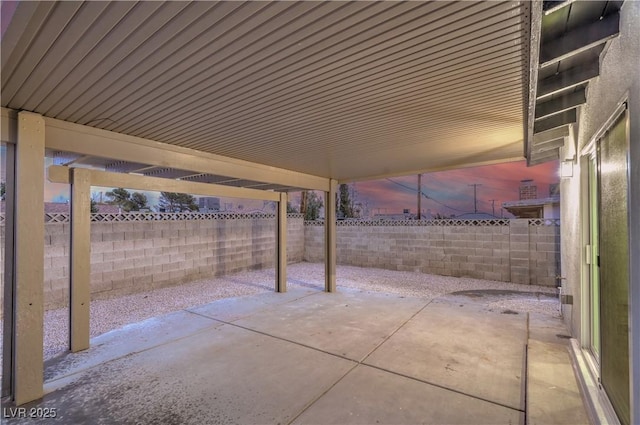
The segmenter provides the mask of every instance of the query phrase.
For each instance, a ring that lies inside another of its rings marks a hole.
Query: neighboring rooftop
[[[503,202],[502,207],[518,218],[559,218],[560,196],[551,196],[546,198],[530,199],[515,201]]]

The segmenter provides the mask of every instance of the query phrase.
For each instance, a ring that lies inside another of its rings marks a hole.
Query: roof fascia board
[[[45,138],[46,148],[51,149],[124,161],[141,163],[163,167],[192,171],[200,173],[209,173],[243,179],[313,190],[329,191],[329,179],[321,177],[283,169],[208,153],[142,138],[45,117]]]
[[[125,187],[131,189],[147,191],[159,191],[185,193],[200,195],[253,199],[271,201],[280,201],[280,193],[261,190],[205,183],[191,182],[166,178],[152,177],[87,169],[89,173],[90,184],[94,186],[111,187]],[[48,167],[48,178],[51,182],[69,184],[71,180],[70,167],[52,165]]]
[[[524,148],[525,150],[524,155],[527,160],[527,165],[530,165],[531,151],[534,134],[534,130],[535,112],[538,88],[539,52],[540,52],[542,20],[543,12],[543,4],[542,0],[536,0],[530,3],[530,26],[529,49],[528,53],[529,61],[529,65],[528,69],[529,75],[528,88],[525,101],[526,112],[524,126]]]

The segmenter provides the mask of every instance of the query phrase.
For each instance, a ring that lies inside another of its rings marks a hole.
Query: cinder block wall
[[[337,230],[337,260],[339,264],[494,280],[556,287],[560,261],[560,227],[556,224],[546,225],[534,220],[509,220],[500,225],[417,225],[413,222],[373,225],[361,222],[339,222]],[[196,279],[274,266],[275,244],[275,218],[254,217],[239,215],[239,218],[224,218],[208,220],[111,222],[92,222],[91,285],[93,298],[117,294],[124,294],[183,283]],[[50,223],[45,225],[45,298],[47,309],[68,303],[70,223]],[[317,262],[324,260],[324,226],[320,223],[303,223],[301,216],[288,217],[288,263],[304,261]],[[4,226],[0,226],[0,243],[4,242]]]
[[[120,222],[92,222],[91,227],[91,290],[93,299],[109,295],[120,295],[184,283],[196,279],[222,275],[247,270],[275,267],[275,217],[267,218],[241,215],[237,218],[205,220]],[[70,223],[46,223],[45,228],[45,256],[44,260],[45,276],[45,307],[49,309],[68,304],[69,272],[69,247]],[[288,263],[302,262],[304,247],[303,218],[294,216],[287,219]]]
[[[556,286],[559,263],[560,228],[556,225],[540,225],[538,221],[515,219],[500,225],[412,225],[408,223],[396,225],[355,222],[339,222],[337,229],[337,263],[365,267],[377,267],[394,270],[419,272],[458,277],[468,277],[517,283]],[[324,227],[319,223],[305,223],[305,245],[304,260],[312,262],[322,261],[324,257]]]

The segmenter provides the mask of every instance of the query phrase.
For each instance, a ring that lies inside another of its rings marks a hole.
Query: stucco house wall
[[[561,184],[561,220],[562,224],[561,257],[564,293],[573,296],[573,305],[563,305],[564,317],[574,336],[584,347],[588,330],[584,325],[589,319],[588,307],[584,305],[588,277],[585,260],[584,242],[588,229],[586,210],[587,195],[586,162],[580,153],[593,139],[611,117],[622,102],[627,101],[629,115],[630,165],[629,179],[630,255],[630,357],[633,363],[631,373],[632,396],[631,405],[635,412],[636,422],[640,416],[640,260],[640,153],[640,2],[626,0],[620,12],[620,35],[610,41],[600,60],[600,75],[589,82],[586,103],[580,109],[573,136],[569,138],[561,152],[561,160],[574,160],[573,176],[563,178]]]

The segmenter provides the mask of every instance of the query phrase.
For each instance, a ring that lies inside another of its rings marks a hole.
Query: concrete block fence
[[[506,220],[447,220],[380,222],[349,221],[337,222],[337,264],[427,273],[441,275],[473,278],[549,286],[557,286],[556,277],[559,273],[560,229],[558,220],[522,219]],[[321,222],[306,222],[305,227],[305,251],[304,260],[311,262],[324,261],[324,228]]]
[[[94,299],[109,295],[120,295],[184,283],[197,279],[275,266],[275,216],[267,214],[213,214],[209,213],[147,214],[95,214],[91,226],[91,292]],[[337,228],[337,260],[339,264],[494,280],[526,284],[555,286],[559,267],[560,228],[557,220],[523,220],[484,220],[468,221],[454,220],[369,222],[365,221],[339,221]],[[54,308],[68,304],[69,276],[69,245],[70,227],[68,214],[47,214],[45,229],[45,308]],[[288,263],[304,261],[317,262],[324,260],[324,226],[322,222],[304,222],[301,215],[293,214],[287,220]],[[0,219],[0,243],[4,243],[4,228]]]
[[[121,295],[185,283],[198,279],[275,266],[276,220],[273,214],[208,214],[186,213],[165,215],[141,214],[136,215],[118,214],[94,215],[93,219],[108,221],[95,221],[91,223],[91,291],[93,299],[111,295]],[[69,272],[70,226],[67,214],[47,214],[45,228],[45,256],[44,260],[45,278],[45,305],[47,309],[56,308],[67,304],[69,295]],[[303,261],[304,235],[302,215],[297,214],[289,216],[287,222],[288,262],[293,263]],[[4,242],[4,227],[0,227],[0,242]]]

